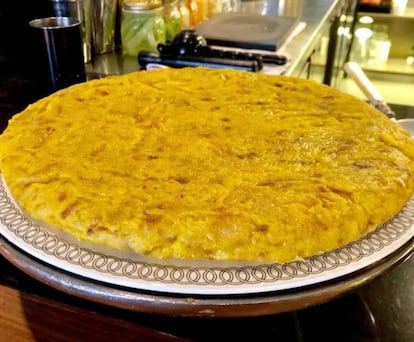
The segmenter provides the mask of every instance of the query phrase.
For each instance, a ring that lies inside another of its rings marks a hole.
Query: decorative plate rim
[[[372,265],[399,249],[414,236],[414,195],[397,216],[359,240],[335,250],[304,259],[282,264],[261,262],[234,262],[158,259],[98,246],[78,241],[70,235],[58,229],[37,223],[22,211],[11,194],[0,172],[0,232],[7,240],[35,258],[68,272],[105,283],[138,290],[147,290],[165,293],[208,295],[223,295],[263,293],[297,289],[338,279]]]

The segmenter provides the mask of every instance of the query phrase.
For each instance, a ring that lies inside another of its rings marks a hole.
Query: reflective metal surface
[[[93,14],[92,23],[92,34],[93,48],[95,53],[99,54],[103,53],[107,53],[113,51],[115,47],[115,24],[117,5],[117,0],[94,0],[92,8],[92,16]]]

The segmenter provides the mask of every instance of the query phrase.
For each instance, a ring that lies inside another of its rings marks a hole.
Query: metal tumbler
[[[59,17],[75,17],[79,19],[81,23],[80,27],[82,36],[83,46],[84,62],[87,63],[91,61],[92,55],[92,10],[93,0],[49,0],[49,1],[53,8],[53,12],[54,16]]]
[[[115,46],[115,27],[117,7],[118,5],[117,0],[93,0],[93,21],[92,28],[93,48],[95,53],[100,54],[110,52],[114,50]]]
[[[49,71],[51,90],[55,91],[80,82],[86,81],[85,66],[84,62],[80,26],[80,22],[77,18],[67,17],[49,17],[32,20],[29,24],[35,31],[35,38],[41,58],[41,62],[44,69]]]

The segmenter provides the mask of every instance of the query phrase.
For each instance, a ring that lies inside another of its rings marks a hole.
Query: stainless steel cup
[[[80,25],[80,21],[76,18],[68,17],[49,17],[32,20],[29,24],[34,30],[35,45],[39,47],[38,51],[40,55],[40,66],[49,72],[51,90],[55,91],[86,80]]]
[[[98,54],[110,52],[114,50],[115,46],[115,27],[117,6],[118,6],[117,0],[93,0],[93,15],[92,34],[93,46],[94,52]]]
[[[91,61],[92,55],[92,10],[93,0],[49,0],[53,8],[54,16],[59,17],[75,17],[79,19],[81,23],[81,29],[83,45],[84,62],[87,63]]]

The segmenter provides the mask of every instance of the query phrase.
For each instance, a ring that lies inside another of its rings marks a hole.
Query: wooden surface
[[[71,341],[215,341],[277,341],[300,342],[326,341],[385,342],[401,342],[414,341],[414,285],[414,257],[395,269],[358,290],[324,304],[297,311],[259,317],[219,319],[200,319],[185,317],[157,316],[122,310],[80,299],[56,290],[31,278],[0,256],[0,342],[29,341]]]
[[[123,319],[81,308],[75,305],[70,305],[16,289],[10,286],[0,285],[0,341],[25,341],[138,341],[183,341],[183,339],[136,324]]]

